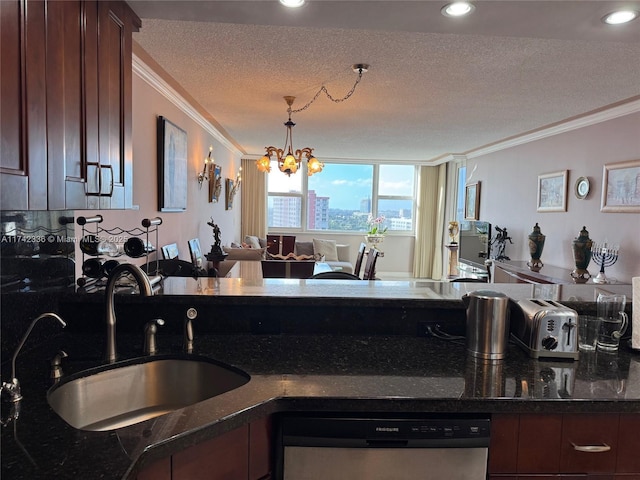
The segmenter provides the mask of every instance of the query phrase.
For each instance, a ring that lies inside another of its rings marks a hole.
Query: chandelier
[[[256,161],[256,166],[259,171],[267,173],[271,171],[271,158],[274,154],[278,162],[278,166],[279,170],[289,176],[296,173],[301,166],[303,159],[303,155],[307,165],[307,170],[308,176],[321,172],[325,165],[313,155],[313,148],[307,147],[294,150],[292,136],[292,128],[296,125],[291,119],[292,113],[296,113],[307,109],[318,97],[323,91],[329,99],[335,103],[341,102],[347,100],[354,92],[362,77],[363,73],[367,72],[369,65],[365,64],[354,64],[352,70],[359,74],[351,90],[342,98],[333,98],[328,92],[324,84],[309,102],[301,108],[296,110],[291,109],[296,97],[292,96],[285,96],[284,99],[287,104],[288,121],[284,123],[286,130],[286,134],[285,143],[283,148],[278,148],[273,146],[265,147],[266,151],[265,155]]]

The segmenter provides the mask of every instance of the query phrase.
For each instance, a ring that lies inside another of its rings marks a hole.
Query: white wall
[[[620,244],[620,258],[615,265],[606,269],[607,275],[629,283],[632,276],[640,276],[640,213],[604,213],[600,211],[602,188],[603,165],[640,159],[640,113],[634,113],[600,123],[475,158],[467,160],[467,177],[470,182],[481,181],[480,218],[507,229],[515,244],[507,244],[506,253],[512,260],[529,260],[527,237],[537,221],[546,237],[542,260],[545,264],[574,269],[571,243],[585,225],[593,241]],[[538,175],[568,169],[567,212],[536,212]],[[582,176],[589,177],[591,184],[591,191],[586,199],[580,200],[573,193],[575,181]],[[599,271],[593,260],[588,269],[593,276]]]
[[[222,177],[234,179],[240,165],[240,155],[224,146],[187,114],[134,72],[133,79],[133,204],[139,206],[139,210],[75,211],[76,217],[100,214],[105,218],[100,227],[131,229],[141,226],[141,219],[159,216],[164,220],[159,229],[159,245],[177,243],[181,259],[189,260],[188,239],[199,237],[203,253],[208,252],[213,241],[212,229],[205,223],[212,217],[220,227],[222,243],[227,244],[240,237],[240,193],[236,195],[232,210],[225,210],[224,186],[219,203],[208,203],[208,188],[206,182],[198,189],[197,173],[202,171],[204,158],[208,155],[209,146],[213,144],[213,155],[217,164],[222,166]],[[177,213],[159,212],[157,204],[157,115],[163,116],[187,132],[188,144],[187,211]],[[80,227],[76,226],[76,236],[80,237]],[[143,260],[135,260],[139,265]],[[77,270],[82,265],[78,261]]]

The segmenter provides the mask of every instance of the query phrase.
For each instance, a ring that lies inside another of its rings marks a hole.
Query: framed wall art
[[[466,185],[465,192],[465,205],[464,216],[466,220],[479,220],[480,191],[480,182],[470,184]]]
[[[537,212],[566,212],[566,199],[568,171],[564,170],[540,175],[538,176],[537,197]]]
[[[234,183],[232,179],[228,178],[227,178],[225,182],[225,197],[226,201],[225,204],[225,209],[227,210],[231,210],[233,206],[234,190]]]
[[[158,116],[157,125],[158,178],[158,209],[163,212],[181,212],[186,210],[187,206],[187,133],[183,130],[162,116]]]
[[[210,167],[211,168],[209,184],[209,203],[216,203],[219,201],[222,190],[222,186],[221,167],[215,164]]]
[[[604,165],[603,170],[603,182],[601,208],[601,212],[616,212],[623,213],[640,212],[640,160],[636,160],[614,164]]]

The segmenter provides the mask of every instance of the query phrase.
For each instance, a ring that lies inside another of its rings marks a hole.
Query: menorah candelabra
[[[605,274],[605,267],[609,267],[616,263],[619,255],[619,245],[610,246],[606,243],[602,244],[596,244],[594,243],[592,247],[592,257],[596,263],[600,265],[600,270],[597,276],[593,279],[594,283],[604,284],[609,282]]]

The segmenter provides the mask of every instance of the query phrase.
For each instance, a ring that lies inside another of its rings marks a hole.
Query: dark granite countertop
[[[3,311],[23,312],[12,324],[3,314],[3,379],[8,377],[9,358],[26,327],[25,320],[45,310],[61,313],[69,325],[61,334],[58,325],[40,324],[17,359],[17,373],[23,393],[20,418],[2,429],[1,475],[8,479],[131,479],[150,462],[270,414],[289,411],[418,412],[462,412],[488,414],[500,412],[560,413],[565,412],[640,412],[640,356],[624,346],[617,355],[581,354],[579,361],[536,361],[512,344],[504,362],[486,365],[467,358],[464,339],[454,341],[422,336],[421,322],[437,320],[443,330],[454,335],[464,328],[465,311],[461,296],[477,289],[500,290],[515,300],[534,297],[556,300],[581,313],[594,313],[596,294],[601,288],[630,295],[631,286],[480,284],[425,282],[368,282],[308,280],[267,280],[167,278],[158,296],[146,298],[130,295],[117,295],[118,347],[122,358],[135,358],[142,352],[142,325],[159,315],[168,322],[157,335],[161,353],[181,355],[183,320],[186,308],[196,306],[199,313],[196,323],[196,353],[238,367],[252,376],[247,384],[216,397],[136,425],[107,432],[80,431],[68,426],[48,405],[45,394],[50,386],[50,360],[61,348],[69,354],[62,364],[66,375],[101,364],[104,341],[104,294],[63,294],[55,298],[44,296],[2,295]],[[8,407],[3,401],[3,420]]]
[[[248,383],[232,391],[163,416],[109,432],[76,431],[59,418],[46,403],[46,391],[49,385],[49,359],[61,348],[69,354],[64,364],[65,373],[69,374],[99,363],[103,342],[102,335],[63,332],[18,356],[17,373],[23,387],[24,398],[20,417],[2,430],[2,477],[8,479],[110,479],[135,478],[137,471],[155,460],[269,414],[290,411],[412,412],[459,412],[492,414],[498,412],[560,413],[565,412],[640,412],[640,356],[624,348],[616,355],[582,354],[578,362],[534,361],[516,346],[510,345],[506,361],[485,365],[467,358],[464,340],[450,341],[437,338],[396,335],[196,335],[196,352],[240,368],[252,376]],[[142,349],[142,336],[120,332],[117,345],[123,358],[135,357]],[[158,340],[162,353],[178,353],[182,342],[182,335],[159,333]]]

